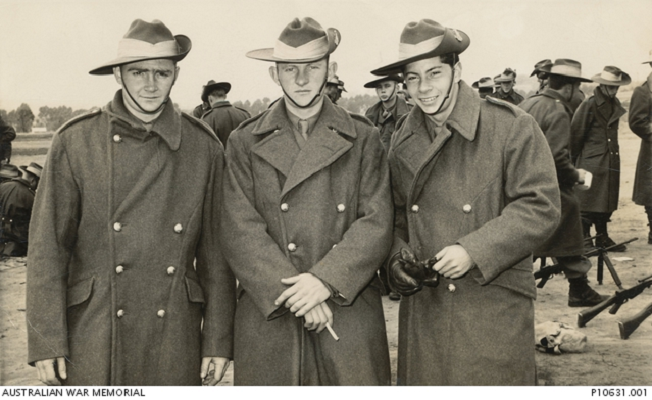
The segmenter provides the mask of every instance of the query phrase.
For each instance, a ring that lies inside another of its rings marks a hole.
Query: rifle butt
[[[631,317],[618,321],[619,330],[621,339],[628,339],[631,334],[639,327],[642,322],[652,314],[652,303],[651,303],[638,313]]]
[[[597,305],[581,311],[578,313],[577,324],[578,328],[582,328],[586,326],[586,324],[607,308],[616,303],[616,297],[615,295],[600,303]]]

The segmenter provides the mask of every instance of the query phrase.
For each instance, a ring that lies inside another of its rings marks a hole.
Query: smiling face
[[[178,76],[179,69],[172,60],[166,59],[157,59],[153,60],[148,60],[127,64],[114,68],[114,75],[118,83],[125,86],[132,96],[124,96],[129,105],[138,110],[141,106],[144,111],[152,112],[158,110],[161,105],[167,100],[172,87]],[[133,104],[135,99],[138,104]]]
[[[435,57],[413,62],[407,65],[404,71],[407,90],[417,106],[419,106],[424,113],[433,114],[438,112],[451,88],[451,84],[459,82],[461,78],[461,65],[458,61],[453,69],[449,64],[442,63],[441,57]]]
[[[396,97],[396,81],[385,81],[380,83],[376,87],[376,92],[379,98],[382,102],[386,102],[391,101]]]
[[[270,67],[270,74],[273,80],[282,87],[286,95],[291,97],[294,102],[300,106],[307,106],[315,97],[319,95],[322,88],[333,67],[328,65],[328,60],[325,58],[320,60],[308,63],[276,63],[275,67]]]

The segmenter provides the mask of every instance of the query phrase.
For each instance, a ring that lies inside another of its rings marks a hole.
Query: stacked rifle
[[[608,251],[623,244],[628,244],[638,239],[634,238],[627,241],[604,248],[597,248],[590,251],[585,254],[586,257],[598,256],[598,282],[602,285],[602,273],[603,265],[606,265],[618,289],[614,294],[601,303],[597,305],[579,312],[577,323],[580,328],[585,327],[587,323],[603,311],[609,307],[609,314],[615,315],[622,305],[640,294],[646,289],[652,286],[652,275],[639,280],[635,286],[626,289],[624,288],[612,263],[608,256]],[[619,330],[621,339],[626,339],[639,327],[642,322],[652,314],[652,303],[651,303],[638,313],[630,317],[618,321]],[[545,265],[545,260],[542,260],[542,264],[539,270],[534,273],[535,280],[539,280],[537,287],[542,288],[551,277],[562,272],[561,264]]]

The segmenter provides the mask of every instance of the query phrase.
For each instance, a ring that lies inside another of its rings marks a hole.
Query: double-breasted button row
[[[122,318],[123,317],[125,313],[124,310],[120,309],[119,309],[116,314],[116,315],[118,318]],[[165,310],[160,310],[156,313],[159,318],[163,318],[164,317],[166,313]]]
[[[336,208],[338,213],[342,213],[346,210],[346,206],[343,204],[338,204]],[[289,210],[289,206],[288,203],[282,203],[280,206],[281,211],[286,212],[290,211]]]

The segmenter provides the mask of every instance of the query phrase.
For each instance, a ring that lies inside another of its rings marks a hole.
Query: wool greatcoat
[[[63,356],[67,358],[67,385],[199,385],[201,356],[231,357],[233,317],[235,305],[235,280],[221,254],[218,236],[223,150],[214,134],[201,122],[188,115],[176,113],[170,100],[149,131],[126,110],[119,90],[113,100],[103,109],[68,122],[54,136],[37,193],[30,230],[29,263],[27,273],[27,315],[29,362]]]
[[[631,99],[629,113],[629,125],[631,130],[642,139],[637,164],[633,193],[633,200],[636,204],[646,206],[652,206],[652,93],[649,88],[647,81],[646,83],[634,89]]]
[[[579,173],[571,161],[570,146],[570,129],[572,110],[568,102],[555,90],[546,87],[543,93],[531,97],[520,104],[521,108],[533,116],[544,134],[554,158],[561,199],[561,220],[553,235],[535,250],[535,256],[557,257],[568,256],[579,256],[583,254],[583,236],[580,215],[579,201],[574,190],[574,185],[579,179]]]
[[[227,101],[220,101],[212,104],[211,109],[205,112],[201,117],[211,128],[225,148],[226,148],[228,138],[232,131],[239,126],[242,122],[251,117],[248,111],[234,106]]]
[[[616,210],[618,206],[620,175],[620,161],[618,139],[618,132],[619,120],[626,112],[617,98],[609,99],[597,86],[594,91],[594,95],[585,100],[578,108],[573,116],[571,124],[571,155],[577,168],[582,168],[592,173],[593,177],[591,188],[586,191],[578,191],[576,194],[580,202],[580,208],[582,212],[610,213]]]
[[[396,124],[399,119],[410,111],[410,107],[406,101],[397,96],[395,105],[391,111],[391,115],[386,118],[381,117],[384,111],[382,100],[372,106],[365,112],[365,116],[380,130],[380,139],[386,151],[388,151],[390,146],[391,138],[396,128]]]
[[[395,133],[389,154],[395,209],[395,239],[391,254],[408,245],[420,260],[433,257],[446,246],[461,244],[477,265],[460,279],[442,279],[436,288],[426,287],[412,296],[402,298],[399,315],[398,385],[535,385],[534,314],[533,301],[536,291],[532,268],[532,250],[552,233],[560,215],[559,192],[555,176],[554,164],[544,137],[533,118],[511,104],[491,98],[481,99],[462,80],[454,108],[440,133],[432,140],[420,107],[413,108]]]
[[[225,245],[224,253],[239,282],[238,300],[235,319],[234,380],[235,385],[387,385],[391,382],[388,345],[381,296],[381,285],[376,273],[391,247],[392,206],[388,164],[376,129],[362,116],[350,114],[324,97],[323,108],[303,149],[298,146],[286,109],[285,100],[279,101],[268,110],[248,121],[231,134],[227,148],[227,178],[225,177],[222,239]],[[283,306],[276,307],[273,302],[287,287],[280,280],[306,272],[311,273],[331,287],[333,295],[327,302],[334,319],[333,328],[341,339],[336,342],[326,329],[318,334],[303,327],[303,318],[297,318]]]

